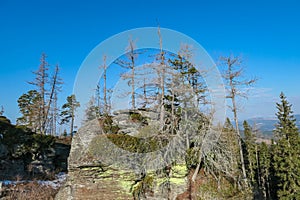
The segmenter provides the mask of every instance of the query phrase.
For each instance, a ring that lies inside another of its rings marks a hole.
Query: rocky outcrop
[[[33,158],[31,157],[25,157],[15,158],[9,155],[9,153],[5,145],[0,144],[0,175],[1,179],[13,180],[17,178],[50,178],[56,172],[67,172],[67,159],[69,155],[70,145],[59,143],[55,143],[52,148],[47,149],[47,150],[40,154],[39,154]]]
[[[27,179],[45,179],[51,179],[55,172],[67,171],[67,159],[69,154],[70,146],[67,142],[71,143],[67,139],[63,140],[52,136],[39,134],[33,132],[24,126],[18,126],[11,124],[7,118],[0,116],[0,179],[3,180]]]
[[[128,176],[132,176],[129,172],[125,172],[122,174],[113,173],[114,169],[105,167],[91,156],[89,152],[89,146],[93,139],[98,135],[102,134],[102,130],[100,129],[98,121],[95,120],[88,123],[77,132],[72,141],[71,149],[70,154],[68,161],[68,174],[67,181],[57,194],[56,199],[64,200],[73,199],[128,199],[132,196],[122,188],[122,184],[121,180]]]
[[[134,199],[134,196],[140,199],[151,199],[155,200],[172,199],[176,199],[178,195],[186,191],[188,186],[187,170],[184,164],[178,164],[167,169],[160,169],[161,174],[156,170],[151,170],[143,171],[138,165],[133,168],[129,168],[132,157],[130,153],[117,157],[114,155],[123,152],[113,150],[113,145],[104,132],[98,120],[93,120],[82,126],[74,137],[73,137],[70,154],[68,161],[68,175],[66,183],[62,187],[56,196],[56,200],[81,199],[101,200],[112,199]],[[158,117],[155,113],[151,113],[142,111],[132,119],[129,112],[126,111],[113,114],[117,115],[112,119],[114,124],[120,126],[120,129],[124,135],[124,130],[134,130],[134,135],[139,133],[139,128],[155,122]],[[119,162],[116,158],[120,158],[124,162]],[[113,163],[122,163],[125,165],[116,165]],[[135,117],[142,120],[135,120]],[[127,159],[128,165],[125,164]],[[143,121],[145,119],[148,121]]]

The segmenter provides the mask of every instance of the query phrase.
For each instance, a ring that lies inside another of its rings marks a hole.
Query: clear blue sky
[[[240,54],[244,57],[247,72],[250,77],[256,76],[260,78],[250,98],[241,114],[243,118],[258,116],[274,116],[275,108],[274,102],[278,100],[279,92],[283,90],[294,105],[294,113],[300,113],[300,18],[300,4],[298,0],[272,1],[237,1],[230,0],[224,1],[207,0],[183,1],[176,0],[170,1],[157,0],[145,1],[141,0],[99,1],[86,1],[30,0],[0,0],[0,105],[4,106],[6,115],[13,121],[19,116],[17,102],[18,97],[33,87],[25,82],[30,81],[35,77],[30,73],[38,68],[40,55],[44,51],[48,56],[48,61],[53,66],[58,62],[61,67],[61,75],[65,83],[61,96],[61,102],[72,93],[74,79],[78,69],[86,56],[95,46],[105,39],[115,34],[129,29],[141,27],[156,26],[158,20],[161,26],[182,32],[198,41],[208,52],[215,59],[221,55]]]

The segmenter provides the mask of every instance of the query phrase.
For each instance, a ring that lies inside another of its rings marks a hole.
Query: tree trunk
[[[132,83],[132,92],[131,90],[132,96],[132,107],[134,111],[136,107],[135,106],[135,67],[134,56],[133,54],[131,58],[132,64],[132,78],[131,76],[132,80],[131,79]],[[132,55],[133,53],[133,48],[132,50]]]
[[[201,163],[202,161],[202,148],[201,148],[199,153],[198,162],[197,166],[194,173],[192,177],[192,181],[195,182],[197,176],[200,170]]]
[[[106,63],[106,56],[104,56],[103,59],[104,64],[103,65],[103,71],[104,69],[103,75],[103,79],[104,83],[103,88],[103,92],[104,108],[104,113],[107,114],[108,112],[107,94],[107,82],[106,84],[107,79],[106,72],[107,68]]]
[[[73,133],[74,121],[74,114],[72,114],[71,121],[70,129],[70,133],[71,137],[73,137]]]
[[[235,99],[235,95],[232,96],[232,100],[233,108],[234,118],[236,129],[237,136],[239,148],[240,158],[242,170],[243,178],[243,180],[247,186],[247,178],[245,166],[243,153],[242,144],[242,140],[240,135],[238,119],[237,114],[237,108]],[[235,94],[234,88],[231,81],[232,89],[232,94]]]

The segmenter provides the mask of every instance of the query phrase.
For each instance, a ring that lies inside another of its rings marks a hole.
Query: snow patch
[[[67,175],[66,173],[61,172],[54,176],[57,178],[54,180],[49,181],[45,181],[41,180],[37,181],[38,184],[46,186],[49,186],[55,189],[58,189],[66,179]],[[26,183],[35,182],[33,181],[25,180],[19,181],[3,180],[4,181],[0,181],[0,186],[2,182],[2,185],[14,185],[22,183]]]

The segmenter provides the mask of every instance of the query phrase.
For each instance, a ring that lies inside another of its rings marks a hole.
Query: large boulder
[[[81,199],[130,199],[131,197],[130,193],[124,189],[123,185],[126,185],[123,180],[125,176],[131,176],[130,172],[122,172],[122,174],[111,168],[104,166],[97,160],[90,155],[90,144],[95,137],[102,134],[102,129],[100,128],[98,120],[94,120],[85,124],[77,133],[73,138],[68,163],[68,175],[67,180],[56,196],[56,199],[62,200]]]
[[[61,188],[56,196],[56,200],[81,199],[134,199],[134,195],[142,199],[176,199],[177,196],[187,190],[188,186],[187,170],[184,164],[178,164],[169,168],[169,172],[160,174],[155,170],[149,170],[143,171],[141,166],[131,166],[130,163],[134,159],[131,153],[126,153],[126,150],[121,150],[114,146],[108,136],[103,130],[98,120],[94,120],[87,123],[78,130],[77,134],[73,137],[70,154],[68,161],[68,176],[66,182]],[[131,122],[123,111],[122,113],[115,113],[114,124],[120,124],[125,129],[127,129],[125,122],[129,124],[139,122]],[[136,128],[134,131],[138,133],[140,126],[134,126],[130,128]],[[150,114],[146,117],[157,117],[153,114]],[[115,134],[116,138],[119,135]],[[116,155],[119,153],[123,155]],[[163,172],[165,169],[161,169]]]

